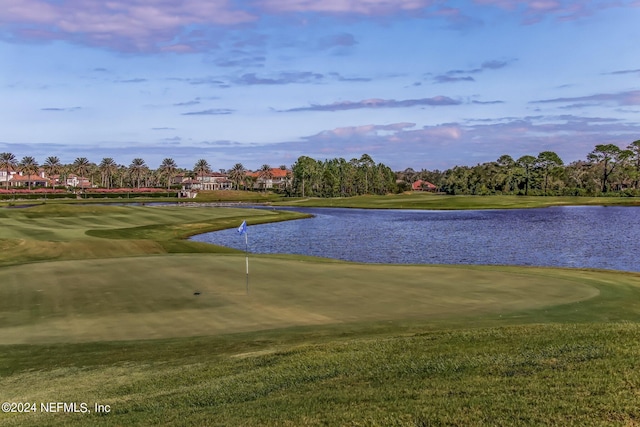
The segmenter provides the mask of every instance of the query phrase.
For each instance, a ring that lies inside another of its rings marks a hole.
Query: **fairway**
[[[261,257],[251,258],[250,295],[245,294],[244,256],[195,254],[136,257],[131,258],[49,262],[3,268],[0,273],[0,344],[127,340],[222,334],[296,326],[384,320],[461,318],[489,313],[498,314],[582,301],[598,295],[598,289],[579,281],[546,276],[543,269],[504,270],[473,267],[365,265],[336,262],[319,262]]]

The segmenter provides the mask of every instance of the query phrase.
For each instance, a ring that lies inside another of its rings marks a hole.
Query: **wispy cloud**
[[[640,90],[635,90],[631,91],[608,94],[599,94],[577,97],[565,97],[533,101],[534,104],[547,103],[595,103],[599,104],[606,103],[611,103],[622,106],[640,105]]]
[[[231,109],[208,109],[206,110],[198,111],[182,113],[182,115],[186,115],[190,116],[197,115],[227,115],[231,114],[235,112],[235,110]]]
[[[640,75],[640,69],[633,69],[629,70],[620,70],[607,73],[603,73],[606,75],[613,75],[632,74],[636,74]]]
[[[118,83],[143,83],[148,81],[147,79],[143,78],[131,78],[133,79],[128,79],[116,80],[113,82]]]
[[[541,21],[548,17],[554,18],[559,21],[570,21],[579,19],[590,15],[596,12],[599,8],[603,7],[603,3],[593,2],[587,2],[579,0],[474,0],[475,3],[482,5],[498,7],[513,12],[521,13],[523,17],[523,23],[528,24],[533,24]],[[609,7],[620,6],[624,6],[624,2],[607,2]]]
[[[470,76],[457,77],[448,75],[437,75],[439,76],[435,76],[433,80],[437,83],[452,83],[464,81],[475,82],[474,78]]]
[[[259,76],[255,73],[244,74],[233,80],[233,83],[240,85],[283,85],[297,83],[318,83],[323,81],[325,77],[323,74],[305,71],[303,72],[283,72],[273,76],[267,76],[263,77]]]
[[[306,107],[300,107],[284,110],[284,112],[317,111],[338,111],[360,109],[391,108],[402,108],[418,106],[448,106],[461,104],[461,101],[455,100],[449,97],[443,96],[437,96],[430,98],[412,99],[404,100],[382,99],[367,99],[359,101],[347,101],[337,102],[330,104],[316,104]]]
[[[41,108],[41,111],[56,112],[73,112],[81,110],[81,107],[69,107],[65,108],[51,107],[44,107],[46,108]]]
[[[473,104],[483,105],[502,104],[505,102],[500,100],[488,101],[480,101],[474,100],[470,102]]]
[[[381,15],[393,13],[416,11],[429,7],[437,2],[434,0],[337,0],[259,0],[258,3],[262,8],[272,13],[295,12],[316,12],[336,14]]]
[[[482,73],[487,70],[496,70],[504,68],[515,60],[503,61],[505,60],[490,60],[484,62],[478,67],[470,69],[456,69],[445,72],[444,74],[436,75],[433,79],[435,83],[454,83],[464,81],[473,82],[476,80],[470,75]]]
[[[172,0],[113,0],[108,2],[75,0],[61,0],[53,2],[45,0],[4,0],[0,13],[0,24],[4,24],[8,30],[27,38],[46,40],[66,40],[110,48],[121,51],[178,51],[198,50],[191,42],[198,42],[184,36],[183,29],[194,24],[226,26],[252,22],[259,18],[235,6],[231,0],[211,0],[206,2],[195,0],[176,1]],[[182,42],[171,43],[166,41],[182,36]]]
[[[191,106],[200,104],[200,101],[196,100],[191,100],[193,101],[189,101],[177,103],[171,104],[174,106]]]
[[[355,46],[358,42],[356,40],[354,35],[349,33],[340,33],[338,34],[334,34],[322,37],[318,42],[317,48],[321,50],[337,48],[343,48]]]

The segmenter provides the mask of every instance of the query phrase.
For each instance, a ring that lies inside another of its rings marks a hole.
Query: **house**
[[[44,171],[39,174],[25,175],[21,172],[17,173],[10,173],[9,180],[9,186],[16,187],[47,187],[51,185],[50,180],[44,176]],[[0,175],[0,180],[7,182],[6,181],[6,173],[2,174],[4,175]]]
[[[273,188],[284,189],[290,182],[291,171],[280,168],[272,168],[270,171],[271,178],[263,178],[263,173],[260,171],[253,172],[249,171],[245,175],[254,179],[254,183],[253,187],[256,189],[268,189]]]
[[[421,180],[416,180],[412,185],[412,190],[415,191],[436,191],[437,187],[433,184],[427,181]]]
[[[195,179],[198,182],[192,188],[203,190],[224,190],[231,189],[233,184],[228,178],[227,174],[215,172],[211,172],[196,176]]]
[[[69,174],[67,177],[66,182],[66,186],[71,187],[91,188],[91,184],[88,179],[84,177],[80,177],[74,174]]]
[[[8,179],[11,180],[11,177],[16,174],[18,173],[18,172],[10,168],[9,169],[7,174],[7,171],[8,170],[0,170],[0,180],[2,183],[6,183],[7,179],[7,175],[8,175],[9,178]]]

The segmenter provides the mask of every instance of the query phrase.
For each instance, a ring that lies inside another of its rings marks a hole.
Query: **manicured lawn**
[[[638,399],[640,379],[640,274],[590,270],[488,266],[430,266],[366,265],[290,255],[250,256],[250,295],[246,295],[243,252],[184,240],[189,235],[238,225],[245,218],[249,224],[300,217],[290,212],[212,208],[49,205],[25,209],[0,209],[0,402],[36,402],[37,413],[0,413],[0,425],[198,425],[243,426],[366,425],[370,426],[477,425],[634,425],[640,418]],[[92,413],[42,413],[41,402],[87,403]],[[107,414],[94,414],[94,403],[110,406]],[[438,195],[418,195],[416,203]]]
[[[311,198],[284,200],[275,204],[291,206],[322,207],[336,207],[386,209],[500,209],[535,208],[568,205],[640,205],[640,199],[631,197],[585,197],[551,196],[547,197],[537,196],[505,196],[501,195],[489,196],[455,196],[415,192],[397,195],[371,196],[361,196],[346,198]]]

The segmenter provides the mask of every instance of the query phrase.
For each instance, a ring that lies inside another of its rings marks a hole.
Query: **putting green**
[[[295,326],[398,319],[438,319],[513,312],[580,301],[596,296],[599,291],[576,277],[550,274],[548,269],[495,268],[464,266],[405,266],[369,265],[301,260],[296,258],[252,257],[250,261],[250,295],[245,293],[245,258],[237,255],[192,254],[38,263],[0,268],[0,344],[147,339],[183,336],[209,335]]]

